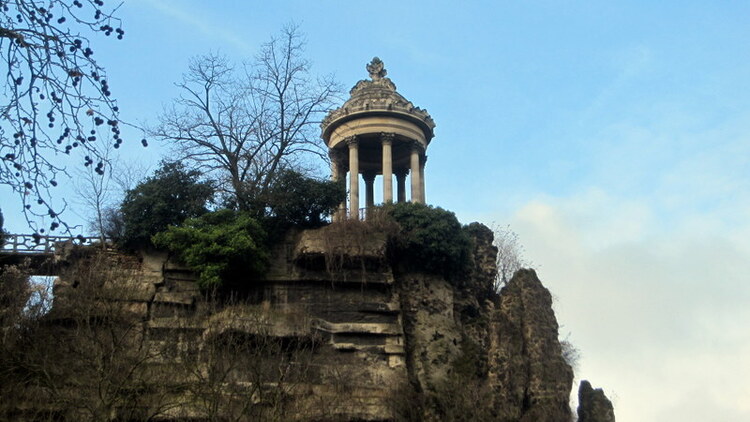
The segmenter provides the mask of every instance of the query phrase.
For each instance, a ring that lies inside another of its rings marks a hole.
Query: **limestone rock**
[[[411,380],[423,389],[432,390],[440,381],[445,379],[453,362],[460,354],[459,343],[461,339],[460,330],[453,314],[454,301],[452,287],[440,277],[420,274],[406,274],[401,276],[399,281],[403,323],[407,354],[407,365],[411,370],[409,375]]]
[[[156,366],[171,374],[169,380],[179,386],[210,373],[232,375],[223,394],[238,393],[238,404],[245,400],[244,390],[257,382],[290,394],[297,408],[284,410],[305,420],[392,420],[405,411],[416,420],[491,420],[505,422],[561,422],[570,420],[569,396],[573,372],[563,358],[550,294],[532,270],[520,270],[498,295],[493,286],[496,273],[492,230],[474,223],[467,228],[473,239],[470,270],[458,279],[404,270],[394,272],[386,253],[387,243],[384,234],[362,231],[359,224],[293,233],[274,249],[271,274],[264,280],[254,280],[242,302],[213,303],[200,293],[193,273],[163,253],[144,256],[140,262],[127,257],[110,256],[114,266],[123,266],[126,271],[117,271],[127,294],[111,297],[142,325]],[[610,401],[584,381],[581,387],[580,422],[614,422]],[[164,420],[203,417],[189,395],[169,398],[180,404]],[[223,346],[253,344],[283,347],[287,353],[249,354],[254,348],[233,350]],[[189,359],[209,355],[214,344],[221,344],[220,367]],[[58,279],[54,286],[59,293],[76,288],[76,279]],[[55,311],[61,311],[61,301],[56,300]],[[176,369],[193,368],[185,375]],[[221,405],[231,413],[234,406]]]
[[[579,406],[577,410],[578,416],[578,422],[615,422],[615,417],[612,404],[601,389],[593,389],[588,380],[581,381],[578,394]]]
[[[496,392],[495,408],[501,420],[528,422],[556,422],[570,420],[571,414],[568,402],[569,393],[572,386],[573,373],[571,368],[563,359],[558,338],[558,326],[552,307],[552,299],[550,293],[541,283],[533,270],[522,269],[518,271],[507,285],[502,289],[498,308],[492,316],[489,353],[489,379]]]

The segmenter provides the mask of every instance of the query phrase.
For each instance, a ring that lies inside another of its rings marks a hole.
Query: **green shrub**
[[[282,230],[292,226],[299,228],[314,228],[322,226],[326,220],[346,198],[346,191],[343,179],[340,182],[321,180],[306,176],[296,171],[287,170],[280,173],[275,179],[263,198],[264,213],[268,218],[268,225]]]
[[[268,250],[265,244],[266,234],[258,222],[245,213],[228,210],[222,210],[205,214],[200,217],[186,220],[181,227],[169,227],[166,231],[153,235],[153,243],[158,247],[165,248],[176,254],[176,256],[199,275],[198,284],[204,290],[223,287],[232,282],[237,282],[262,275],[268,268]]]
[[[187,169],[180,163],[162,163],[162,167],[155,172],[153,176],[127,192],[121,206],[119,215],[115,213],[111,216],[119,219],[122,235],[118,242],[127,248],[135,248],[148,245],[152,235],[165,230],[170,226],[178,225],[187,219],[199,216],[207,212],[206,204],[213,195],[214,190],[210,183],[200,181],[200,171]]]
[[[468,271],[471,246],[471,241],[454,214],[441,208],[415,203],[398,203],[386,205],[383,210],[398,223],[401,229],[398,235],[392,238],[389,246],[391,258],[402,267],[443,275],[450,279]]]

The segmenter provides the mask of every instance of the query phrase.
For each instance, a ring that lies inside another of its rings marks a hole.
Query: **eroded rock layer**
[[[238,297],[218,300],[199,292],[193,273],[161,252],[145,253],[139,263],[129,258],[129,269],[115,284],[128,287],[116,297],[103,298],[127,310],[144,351],[135,361],[148,363],[129,372],[143,377],[143,382],[127,392],[151,396],[138,402],[139,417],[166,420],[417,420],[477,420],[554,422],[570,420],[569,397],[573,374],[562,356],[550,293],[544,288],[533,270],[520,270],[498,295],[493,289],[496,250],[492,245],[492,231],[476,223],[467,228],[474,239],[471,271],[450,281],[440,276],[391,268],[386,251],[386,236],[376,232],[352,233],[333,227],[291,234],[273,250],[272,267],[265,280],[236,280],[247,287]],[[56,321],[64,321],[66,293],[76,290],[79,282],[63,278],[57,281]],[[586,389],[582,421],[611,421],[588,415],[608,406]],[[46,411],[64,419],[86,419],[80,410],[70,410],[50,399]],[[112,401],[104,412],[124,420],[136,416],[124,411],[129,402]],[[74,393],[87,382],[77,380],[69,386]]]

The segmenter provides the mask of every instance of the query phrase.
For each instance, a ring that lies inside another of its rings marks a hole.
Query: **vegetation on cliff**
[[[414,269],[444,275],[451,278],[468,270],[471,242],[469,237],[453,212],[423,204],[403,202],[385,205],[383,209],[399,226],[399,230],[389,241],[389,256],[396,266],[412,270]]]
[[[252,279],[264,273],[268,263],[268,247],[266,243],[266,233],[259,223],[246,213],[229,210],[222,210],[205,214],[200,217],[186,220],[181,226],[171,226],[165,231],[152,236],[155,246],[174,252],[176,257],[198,273],[198,285],[205,290],[221,287],[226,281]]]
[[[261,277],[267,268],[270,250],[287,230],[322,226],[327,223],[323,218],[331,213],[340,202],[344,192],[340,183],[318,181],[305,177],[297,173],[287,172],[271,192],[274,196],[266,215],[256,220],[250,213],[223,209],[190,219],[153,235],[153,245],[169,251],[199,275],[198,283],[203,290],[226,287],[231,283],[243,283]],[[352,224],[364,227],[377,227],[387,238],[387,256],[392,265],[402,271],[420,271],[456,279],[469,271],[472,244],[468,229],[459,223],[455,214],[438,207],[412,203],[387,204],[371,212],[371,221],[359,222],[348,221],[341,227],[351,228]],[[337,233],[341,236],[358,237],[350,230],[329,230],[328,234]]]
[[[263,194],[258,203],[251,208],[262,221],[267,230],[277,236],[292,227],[300,229],[316,228],[328,224],[328,219],[339,205],[346,199],[346,190],[343,181],[318,180],[293,170],[284,170],[278,174],[267,191]]]
[[[207,203],[214,193],[211,183],[201,180],[201,173],[193,169],[189,169],[177,162],[164,162],[161,167],[150,177],[127,192],[118,213],[110,218],[109,226],[111,229],[108,235],[127,248],[134,248],[150,245],[152,235],[165,230],[169,227],[178,225],[189,218],[194,218],[208,212]]]
[[[198,283],[202,290],[225,287],[231,282],[240,283],[260,277],[267,270],[269,250],[290,228],[311,228],[327,224],[325,220],[344,198],[345,191],[341,183],[317,180],[292,171],[286,171],[281,173],[267,192],[263,202],[264,206],[252,211],[240,211],[225,209],[209,212],[205,211],[205,198],[199,197],[205,185],[192,181],[192,186],[182,197],[186,202],[172,201],[173,207],[169,209],[165,208],[163,214],[155,214],[152,221],[147,213],[133,213],[127,210],[143,208],[143,202],[129,208],[123,202],[123,215],[146,218],[125,218],[126,233],[136,232],[137,237],[127,236],[125,244],[144,243],[143,238],[148,235],[155,246],[170,251],[199,275]],[[172,183],[167,179],[164,184],[158,179],[153,179],[149,182],[157,186],[144,186],[160,194]],[[186,215],[198,213],[200,217],[184,219]],[[135,229],[127,230],[133,219],[136,224]]]

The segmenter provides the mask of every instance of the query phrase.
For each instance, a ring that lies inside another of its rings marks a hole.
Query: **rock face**
[[[516,422],[561,422],[571,420],[568,399],[574,374],[562,357],[550,293],[544,288],[533,270],[520,270],[498,295],[492,288],[496,272],[491,230],[474,223],[467,228],[474,240],[471,271],[455,280],[418,272],[400,272],[389,265],[385,236],[364,226],[333,225],[322,229],[290,234],[273,252],[272,267],[265,280],[250,280],[242,301],[218,304],[199,293],[192,272],[160,253],[147,253],[140,259],[140,275],[127,282],[138,284],[130,296],[117,298],[137,309],[138,326],[152,358],[148,372],[156,365],[176,378],[159,380],[160,385],[175,385],[161,396],[171,400],[159,420],[211,420],[252,414],[252,420],[299,419],[303,420],[436,421],[464,420]],[[615,420],[594,416],[613,409],[588,387],[579,412],[581,422]],[[59,289],[73,289],[76,283],[60,279]]]
[[[579,406],[577,410],[578,416],[578,422],[615,422],[614,410],[611,402],[605,395],[602,389],[593,389],[588,380],[581,381],[578,394]]]
[[[551,307],[552,301],[549,291],[543,287],[534,270],[519,270],[501,291],[498,309],[492,315],[492,322],[489,375],[496,392],[497,401],[496,406],[502,414],[501,420],[538,421],[570,421],[570,410],[568,402],[573,376],[572,368],[564,361],[558,337],[558,325]]]

